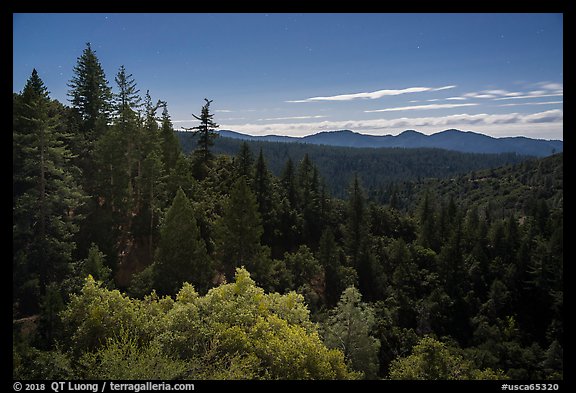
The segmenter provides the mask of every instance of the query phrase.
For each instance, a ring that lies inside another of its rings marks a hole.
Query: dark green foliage
[[[145,94],[142,106],[135,81],[122,66],[115,79],[118,85],[113,106],[100,65],[89,45],[80,59],[72,85],[72,109],[52,100],[35,70],[21,94],[13,94],[13,376],[18,379],[131,378],[334,378],[359,377],[345,369],[344,361],[368,378],[481,379],[561,379],[563,375],[563,154],[535,160],[513,155],[472,155],[432,149],[352,149],[296,144],[242,143],[222,138],[213,144],[215,123],[207,99],[195,128],[195,153],[183,155],[164,102]],[[183,137],[184,151],[191,152],[190,141]],[[311,320],[323,328],[320,337]],[[337,349],[327,351],[321,341]]]
[[[263,231],[262,224],[255,196],[249,188],[244,177],[240,177],[232,186],[229,199],[225,204],[222,216],[216,227],[216,244],[217,254],[226,274],[230,277],[238,267],[244,267],[250,271],[254,272],[257,281],[265,280],[267,273],[267,262],[269,250],[260,243]]]
[[[284,246],[281,241],[280,224],[280,194],[277,180],[269,171],[264,157],[261,150],[255,164],[254,173],[253,188],[255,197],[258,204],[258,210],[262,219],[263,230],[262,243],[271,247],[272,257],[280,257]]]
[[[305,155],[298,168],[297,175],[297,183],[300,194],[300,208],[302,212],[303,223],[302,234],[307,243],[316,249],[320,235],[326,222],[325,212],[321,211],[321,206],[320,181],[318,171],[307,155]]]
[[[218,137],[213,147],[213,154],[236,155],[242,143],[247,143],[251,150],[255,152],[262,149],[268,161],[269,168],[277,177],[282,174],[288,157],[296,164],[307,155],[317,168],[320,177],[323,178],[331,195],[340,198],[346,198],[349,186],[357,174],[370,199],[386,204],[394,201],[395,208],[406,208],[412,204],[411,182],[431,178],[443,178],[448,179],[474,171],[518,163],[532,158],[511,153],[489,154],[466,153],[430,148],[352,148],[298,143],[246,141],[223,137]],[[196,141],[189,133],[179,132],[178,136],[184,152],[189,153],[196,148]]]
[[[70,274],[70,264],[75,246],[73,236],[78,230],[78,224],[83,217],[77,213],[79,208],[85,200],[85,195],[75,180],[78,169],[72,163],[73,156],[70,151],[70,135],[59,127],[60,104],[50,101],[47,90],[37,72],[34,69],[21,94],[14,96],[13,107],[14,112],[13,125],[13,161],[14,165],[13,180],[13,248],[14,294],[16,301],[21,298],[23,307],[40,300],[35,296],[44,294],[46,286],[51,282],[60,282]],[[35,310],[27,309],[25,313]]]
[[[99,249],[97,245],[93,243],[90,248],[88,254],[87,258],[81,263],[81,270],[80,277],[85,277],[91,275],[97,280],[103,282],[108,288],[113,287],[113,284],[111,274],[111,269],[105,265],[105,255]]]
[[[162,158],[165,170],[169,172],[175,168],[181,153],[181,148],[172,124],[170,118],[166,105],[165,105],[162,112],[161,127],[160,132],[162,152]]]
[[[193,116],[202,123],[198,126],[187,128],[182,127],[187,131],[192,131],[192,136],[197,137],[197,147],[193,154],[196,158],[195,175],[197,179],[202,179],[206,176],[206,172],[208,169],[213,156],[211,149],[214,143],[214,139],[219,135],[214,130],[219,126],[213,121],[214,114],[210,114],[210,105],[212,101],[205,98],[206,104],[202,107],[200,116],[194,115]]]
[[[113,102],[114,114],[114,123],[119,125],[122,130],[126,132],[131,123],[136,121],[139,112],[137,112],[141,105],[141,97],[138,95],[139,91],[136,87],[136,83],[132,75],[133,74],[127,74],[124,65],[121,65],[115,79],[117,85],[119,90],[114,96]]]
[[[110,105],[112,97],[111,89],[108,85],[105,74],[94,50],[93,51],[89,42],[81,55],[78,59],[74,70],[74,76],[68,85],[70,88],[69,95],[72,106],[77,112],[81,120],[81,132],[86,135],[86,141],[88,142],[96,140],[101,132],[105,127],[109,119],[111,109]]]
[[[252,184],[253,173],[253,169],[254,159],[251,151],[249,147],[245,142],[241,146],[239,151],[235,158],[236,173],[238,177],[244,176],[248,184]]]
[[[69,120],[70,127],[74,130],[73,151],[76,156],[75,163],[82,171],[84,175],[82,178],[84,189],[89,192],[93,191],[94,168],[92,162],[96,141],[106,132],[112,117],[112,105],[113,95],[101,64],[90,44],[87,43],[82,55],[77,59],[77,63],[73,69],[74,75],[68,85],[70,89],[68,95],[73,113]]]
[[[207,253],[205,244],[201,237],[192,206],[181,188],[177,193],[160,229],[160,238],[153,268],[154,274],[154,287],[160,294],[174,294],[183,283],[187,282],[192,284],[201,291],[204,292],[210,287],[213,276],[213,270]]]
[[[44,351],[28,346],[19,347],[13,348],[13,366],[12,377],[16,380],[67,380],[75,378],[75,373],[69,357],[61,349],[57,349],[49,351]]]

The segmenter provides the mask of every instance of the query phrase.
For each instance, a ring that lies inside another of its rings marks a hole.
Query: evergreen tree
[[[84,247],[88,248],[91,243],[95,242],[106,255],[115,263],[118,255],[127,255],[133,242],[132,235],[133,228],[132,224],[140,209],[140,190],[136,181],[140,169],[142,129],[138,111],[141,105],[136,84],[132,75],[127,73],[125,67],[121,65],[115,79],[119,91],[113,97],[113,114],[114,122],[95,144],[93,163],[97,171],[92,182],[95,186],[93,195],[95,199],[89,212],[89,218],[81,229],[81,236]],[[111,238],[106,234],[112,234]]]
[[[418,215],[418,218],[420,223],[419,244],[426,248],[430,248],[439,253],[437,238],[437,236],[435,225],[435,220],[434,209],[431,201],[430,192],[426,190]]]
[[[273,257],[280,257],[279,249],[283,246],[279,242],[279,228],[278,209],[280,204],[278,192],[271,173],[268,169],[261,148],[255,165],[253,186],[254,192],[258,206],[258,210],[262,219],[263,230],[262,243],[271,247]]]
[[[240,177],[244,176],[250,186],[252,184],[253,170],[254,159],[250,148],[246,142],[243,142],[238,153],[235,158],[235,165],[237,176]]]
[[[142,206],[141,213],[139,216],[141,225],[134,229],[134,234],[142,234],[146,233],[148,236],[148,247],[149,255],[153,255],[154,241],[159,215],[165,203],[165,188],[164,177],[162,174],[164,170],[163,163],[156,151],[152,151],[144,159],[141,166],[142,167],[141,174],[138,179],[139,187],[141,191]]]
[[[340,256],[340,251],[332,230],[328,227],[323,232],[319,241],[318,256],[317,258],[325,273],[325,296],[327,305],[332,306],[336,305],[342,292],[346,289],[346,286],[341,285],[339,274],[338,274],[341,269]]]
[[[162,113],[160,135],[161,133],[162,158],[165,170],[169,172],[175,168],[179,157],[181,153],[181,147],[175,132],[168,112],[167,105],[164,105]]]
[[[105,265],[105,256],[99,249],[97,245],[93,243],[89,250],[87,258],[83,261],[82,266],[82,277],[84,278],[90,275],[96,280],[103,282],[108,288],[112,287],[111,269]]]
[[[324,338],[326,345],[330,348],[338,348],[342,351],[351,369],[362,372],[365,379],[375,379],[379,368],[378,359],[378,353],[380,346],[380,341],[370,335],[375,322],[373,308],[361,302],[361,294],[355,287],[349,287],[342,294],[341,298],[325,325],[325,333]]]
[[[358,285],[360,290],[366,298],[372,300],[374,292],[375,282],[374,261],[369,249],[370,244],[366,200],[356,175],[350,191],[347,209],[347,220],[345,225],[344,238],[345,245],[350,261],[351,266],[355,269],[358,275]]]
[[[270,214],[272,210],[274,202],[272,199],[273,195],[271,175],[267,168],[265,160],[261,148],[255,165],[254,178],[254,190],[260,213],[263,216]]]
[[[121,65],[115,79],[119,91],[114,96],[114,104],[113,102],[115,123],[123,130],[128,133],[128,128],[134,124],[138,118],[138,111],[141,106],[141,97],[138,95],[139,91],[136,87],[136,83],[132,75],[127,73],[124,65]]]
[[[90,43],[87,43],[82,55],[78,58],[77,63],[73,70],[75,75],[68,85],[71,88],[68,94],[72,106],[80,116],[82,123],[81,131],[87,135],[87,141],[93,141],[98,139],[108,122],[111,109],[110,104],[112,97],[111,89],[108,85],[105,74],[94,50],[92,50]]]
[[[114,97],[115,121],[115,125],[124,136],[126,144],[126,150],[127,172],[129,178],[132,178],[132,172],[138,155],[136,151],[136,146],[140,138],[139,116],[138,111],[141,106],[141,97],[138,95],[139,91],[136,87],[136,83],[131,74],[127,74],[124,66],[122,64],[115,78],[118,90]]]
[[[213,139],[219,135],[213,130],[219,126],[213,120],[214,114],[210,114],[210,105],[212,101],[205,98],[206,104],[202,107],[200,116],[194,115],[193,116],[202,123],[198,126],[189,128],[181,127],[187,131],[193,131],[193,135],[198,137],[197,148],[194,152],[195,156],[198,157],[199,162],[198,163],[199,167],[197,171],[197,175],[201,179],[206,176],[208,167],[210,162],[213,158],[213,155],[210,149],[214,144]]]
[[[55,339],[61,336],[63,329],[62,323],[59,314],[65,309],[64,301],[58,284],[52,282],[46,286],[45,294],[42,298],[40,305],[40,317],[38,329],[39,333],[41,339],[39,343],[40,348],[50,349],[54,343]]]
[[[186,282],[190,283],[204,293],[211,285],[211,280],[214,272],[211,265],[211,261],[206,251],[206,246],[201,237],[192,206],[183,191],[179,189],[160,229],[160,239],[154,264],[154,271],[155,287],[161,294],[173,294]]]
[[[294,251],[301,242],[302,234],[301,235],[302,221],[302,217],[300,211],[300,202],[299,193],[294,166],[291,158],[288,158],[284,168],[280,179],[281,191],[280,216],[280,230],[282,238],[282,244],[285,251]]]
[[[147,234],[148,252],[151,258],[153,254],[154,240],[159,213],[166,205],[165,191],[166,187],[165,181],[166,177],[162,156],[163,152],[161,136],[156,113],[159,108],[165,106],[165,102],[158,100],[154,105],[148,90],[144,100],[144,112],[143,127],[140,140],[138,142],[140,152],[137,163],[136,193],[137,203],[137,214],[132,232],[136,236]]]
[[[349,255],[351,256],[353,265],[357,266],[363,247],[367,240],[368,234],[367,217],[366,200],[359,183],[358,176],[355,176],[353,184],[350,191],[350,196],[348,202],[347,213],[347,218],[345,234],[345,244]]]
[[[74,142],[73,150],[77,157],[77,164],[83,171],[84,187],[88,193],[92,193],[92,182],[94,169],[91,161],[96,142],[105,132],[110,122],[112,111],[112,92],[100,62],[91,46],[87,43],[82,55],[77,59],[77,63],[73,69],[74,75],[68,85],[70,89],[68,95],[75,117],[77,132]]]
[[[13,265],[15,274],[14,287],[16,298],[20,297],[20,286],[26,287],[21,280],[36,279],[39,286],[39,294],[43,293],[47,283],[62,281],[70,271],[70,264],[74,248],[73,235],[78,231],[78,224],[82,217],[77,211],[85,199],[84,193],[75,181],[73,174],[78,170],[71,162],[73,157],[69,148],[70,135],[59,131],[56,126],[60,120],[54,110],[56,103],[50,101],[48,91],[34,68],[21,94],[14,96],[13,145],[15,168],[13,175]],[[38,303],[38,298],[31,303]]]
[[[262,258],[266,256],[266,250],[261,244],[263,229],[256,199],[254,195],[247,186],[245,178],[241,177],[233,184],[228,201],[225,204],[222,216],[216,227],[216,248],[227,275],[231,275],[237,267],[244,267],[260,279],[258,272],[261,267]]]
[[[390,284],[394,298],[398,306],[397,317],[400,326],[410,327],[412,328],[416,327],[417,320],[415,300],[416,300],[417,286],[419,283],[419,272],[407,246],[403,239],[396,239],[389,245],[389,261],[393,267]]]
[[[148,89],[144,98],[143,108],[144,112],[142,124],[143,126],[143,133],[140,143],[139,141],[141,151],[140,160],[144,159],[153,152],[160,156],[162,155],[162,147],[161,149],[162,140],[158,123],[161,119],[157,117],[157,112],[160,107],[166,107],[166,102],[159,100],[154,104]]]
[[[307,246],[303,245],[294,253],[286,253],[284,258],[286,265],[293,277],[293,289],[297,289],[305,285],[310,285],[312,281],[318,279],[322,268],[318,261]]]
[[[299,198],[295,171],[293,161],[289,157],[282,172],[281,183],[283,187],[285,195],[292,208],[295,209],[299,206]]]
[[[323,225],[320,204],[319,179],[317,168],[312,163],[306,153],[299,166],[297,176],[298,187],[301,197],[301,206],[303,221],[303,230],[302,236],[311,247],[316,248],[321,234]]]

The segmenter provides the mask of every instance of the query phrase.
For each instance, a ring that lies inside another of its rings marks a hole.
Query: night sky
[[[89,41],[95,51],[114,90],[114,77],[122,64],[133,76],[143,96],[149,89],[152,98],[166,100],[175,128],[197,125],[191,114],[199,114],[205,98],[213,100],[211,108],[220,127],[254,135],[268,134],[302,136],[322,131],[345,129],[372,135],[398,134],[409,128],[428,134],[452,128],[497,136],[523,136],[546,139],[563,139],[563,14],[387,14],[71,14],[62,14],[13,14],[13,92],[21,92],[34,67],[53,97],[68,105],[67,84],[73,76],[73,67]]]

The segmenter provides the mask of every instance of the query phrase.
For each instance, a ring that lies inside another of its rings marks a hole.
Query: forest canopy
[[[476,156],[437,150],[405,152],[415,166],[404,168],[412,174],[424,158],[439,167],[451,161],[453,169],[400,177],[391,166],[388,179],[367,184],[374,168],[399,158],[397,150],[381,151],[381,161],[357,169],[334,196],[334,179],[341,169],[328,165],[338,150],[284,157],[280,166],[263,148],[243,143],[227,154],[218,151],[217,125],[208,100],[190,105],[198,124],[193,142],[184,153],[165,101],[142,93],[130,71],[120,65],[111,88],[94,50],[88,43],[76,62],[67,105],[52,98],[35,68],[22,91],[13,95],[13,379],[477,379],[562,380],[563,376],[563,153],[540,159]],[[341,154],[367,158],[366,153],[347,150]]]

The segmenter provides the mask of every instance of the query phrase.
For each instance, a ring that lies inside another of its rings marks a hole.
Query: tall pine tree
[[[48,283],[61,281],[70,271],[70,264],[75,246],[72,238],[78,229],[78,223],[82,217],[78,213],[78,209],[85,199],[84,193],[76,183],[72,174],[78,170],[71,162],[73,157],[69,149],[70,134],[59,132],[57,126],[60,120],[57,115],[58,103],[50,100],[48,91],[34,68],[21,94],[14,96],[13,143],[14,161],[13,228],[14,280],[15,291],[19,292],[18,287],[24,284],[20,280],[24,278],[31,279],[36,278],[39,286],[39,293],[43,293]]]
[[[175,294],[185,281],[196,287],[199,291],[204,292],[210,287],[213,274],[212,264],[206,250],[206,246],[200,235],[194,212],[190,202],[183,191],[179,189],[167,214],[160,230],[160,239],[154,264],[154,276],[155,288],[161,294]]]
[[[92,157],[96,142],[105,132],[110,122],[112,111],[112,92],[100,62],[90,44],[87,43],[82,55],[77,59],[77,63],[73,69],[74,75],[68,85],[70,89],[68,93],[70,103],[75,115],[75,120],[77,129],[74,146],[74,152],[78,157],[78,166],[83,170],[86,190],[91,192],[91,180],[93,176]]]
[[[249,185],[251,185],[253,176],[253,168],[254,160],[253,155],[247,143],[243,142],[238,153],[235,158],[234,162],[236,171],[238,177],[244,176],[246,179]]]
[[[104,170],[109,171],[110,167],[107,161],[104,165],[96,165],[98,143],[107,132],[112,121],[113,103],[113,95],[102,66],[91,45],[87,43],[73,70],[74,75],[68,84],[69,89],[68,96],[71,107],[72,114],[69,119],[70,127],[74,134],[71,147],[75,156],[73,163],[81,169],[83,175],[77,180],[91,198],[83,208],[81,213],[87,216],[75,239],[78,245],[76,257],[83,258],[87,255],[91,243],[95,242],[105,250],[106,255],[115,255],[113,247],[105,245],[114,243],[114,239],[104,239],[110,232],[111,216],[103,214],[101,207],[103,194],[100,185],[100,178]],[[106,227],[102,230],[98,229],[103,222]],[[109,203],[111,199],[105,199]]]
[[[206,176],[210,163],[213,159],[213,155],[210,149],[214,144],[213,140],[219,135],[213,130],[220,126],[213,121],[214,114],[210,114],[210,105],[212,101],[205,98],[206,104],[202,107],[200,116],[194,115],[193,116],[202,123],[198,126],[189,128],[181,127],[187,131],[193,131],[195,136],[198,136],[197,148],[194,152],[194,154],[197,159],[195,167],[197,178],[202,179]]]
[[[258,210],[261,216],[264,230],[262,238],[263,243],[269,245],[272,249],[273,256],[280,258],[281,256],[280,250],[283,246],[278,242],[281,240],[279,234],[279,214],[278,209],[280,204],[278,192],[271,173],[267,168],[266,162],[263,155],[261,148],[255,165],[253,187],[258,205]]]
[[[216,228],[217,248],[226,273],[230,277],[237,267],[243,266],[257,276],[262,261],[266,256],[267,249],[260,244],[263,231],[261,219],[258,209],[256,198],[247,185],[245,178],[241,177],[232,186],[229,199],[225,205],[222,217]]]
[[[165,104],[163,108],[161,120],[161,126],[160,130],[162,153],[162,160],[164,164],[164,169],[168,172],[175,168],[179,157],[181,153],[181,147],[173,127],[167,107]]]

